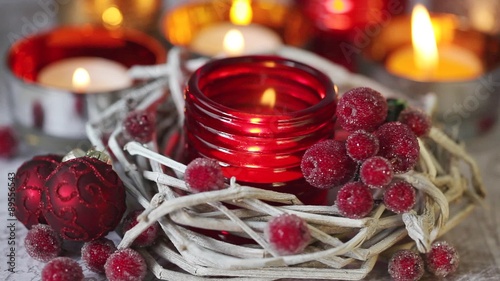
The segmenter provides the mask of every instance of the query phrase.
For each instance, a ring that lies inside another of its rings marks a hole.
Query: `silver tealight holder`
[[[77,27],[61,27],[24,38],[13,44],[6,55],[10,98],[10,110],[15,124],[24,142],[33,147],[46,151],[64,153],[77,147],[83,147],[88,145],[85,128],[87,121],[119,99],[143,87],[151,81],[134,79],[129,76],[128,69],[135,65],[152,65],[166,63],[166,51],[156,40],[140,32],[121,29],[109,30],[101,27],[79,26]]]

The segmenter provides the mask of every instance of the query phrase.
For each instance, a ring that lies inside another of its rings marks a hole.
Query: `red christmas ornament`
[[[40,155],[42,156],[37,156],[25,162],[18,168],[14,181],[16,188],[15,203],[15,217],[29,229],[34,225],[41,223],[46,225],[46,221],[42,213],[42,205],[41,200],[42,192],[45,187],[45,180],[61,161],[62,157],[58,155]]]
[[[49,225],[61,235],[64,239],[76,241],[91,241],[102,237],[115,228],[120,221],[126,209],[125,200],[125,189],[123,183],[109,164],[95,158],[85,156],[66,161],[60,164],[47,179],[43,200],[44,208],[44,215]]]

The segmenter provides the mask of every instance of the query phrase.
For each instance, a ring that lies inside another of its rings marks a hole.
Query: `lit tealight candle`
[[[127,72],[127,68],[120,63],[107,59],[95,57],[77,57],[64,59],[51,63],[42,69],[39,74],[37,80],[41,85],[63,89],[80,93],[91,93],[112,91],[126,88],[132,85],[132,80]]]
[[[217,23],[206,27],[196,34],[191,43],[190,47],[192,51],[207,56],[218,56],[216,55],[234,56],[259,53],[269,53],[277,50],[282,46],[282,42],[278,34],[266,27],[256,24],[251,24],[252,16],[252,10],[248,0],[234,0],[230,12],[230,22]]]
[[[476,78],[483,73],[483,67],[479,57],[475,56],[471,51],[453,44],[438,45],[434,32],[430,16],[425,7],[419,4],[415,6],[412,15],[412,45],[398,49],[387,57],[386,66],[388,71],[396,75],[420,81],[450,81],[467,80]]]

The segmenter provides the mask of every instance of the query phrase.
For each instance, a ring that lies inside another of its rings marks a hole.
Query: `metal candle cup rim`
[[[252,117],[259,117],[268,118],[271,116],[285,116],[290,117],[294,120],[308,118],[319,110],[337,101],[337,89],[331,79],[322,72],[312,67],[302,63],[285,58],[274,56],[243,56],[241,57],[233,57],[210,61],[201,67],[192,74],[188,82],[189,91],[194,94],[199,101],[213,112],[236,119]],[[312,76],[322,85],[327,85],[324,90],[324,95],[319,102],[307,108],[301,110],[289,112],[282,114],[270,115],[245,112],[232,108],[216,102],[205,95],[199,87],[200,78],[208,72],[215,70],[222,66],[227,66],[233,64],[259,64],[264,65],[267,63],[272,62],[286,67],[298,69]],[[335,107],[331,109],[336,110]]]

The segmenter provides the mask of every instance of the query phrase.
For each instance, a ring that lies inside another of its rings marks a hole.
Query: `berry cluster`
[[[111,240],[104,238],[84,243],[81,252],[81,258],[84,264],[92,271],[99,273],[105,273],[108,280],[115,281],[134,281],[143,280],[147,271],[146,263],[142,256],[137,252],[129,248],[120,250],[117,250],[114,244]],[[39,224],[33,226],[28,232],[25,238],[25,245],[27,253],[34,259],[43,262],[48,262],[42,270],[42,281],[80,281],[84,279],[83,271],[80,265],[75,261],[68,257],[60,257],[62,250],[62,239],[60,235],[48,225]],[[152,235],[146,235],[148,238]]]
[[[393,255],[389,262],[388,271],[393,280],[398,281],[417,281],[425,274],[425,267],[428,272],[440,278],[442,278],[456,271],[459,261],[459,257],[455,248],[444,241],[438,241],[433,244],[430,251],[425,254],[423,259],[418,253],[408,250],[400,250]]]
[[[382,189],[384,193],[383,201],[387,208],[396,213],[408,212],[414,206],[416,199],[416,193],[411,184],[401,180],[396,180],[393,176],[411,171],[418,162],[420,149],[417,137],[425,136],[429,132],[431,125],[429,117],[421,111],[409,107],[402,109],[391,104],[378,92],[370,88],[362,87],[352,89],[344,94],[338,102],[337,119],[342,129],[346,131],[348,135],[345,141],[335,140],[324,140],[310,147],[304,154],[301,164],[301,169],[305,179],[313,186],[320,188],[340,187],[335,203],[341,215],[350,218],[356,219],[364,217],[370,213],[374,205],[373,190]]]

